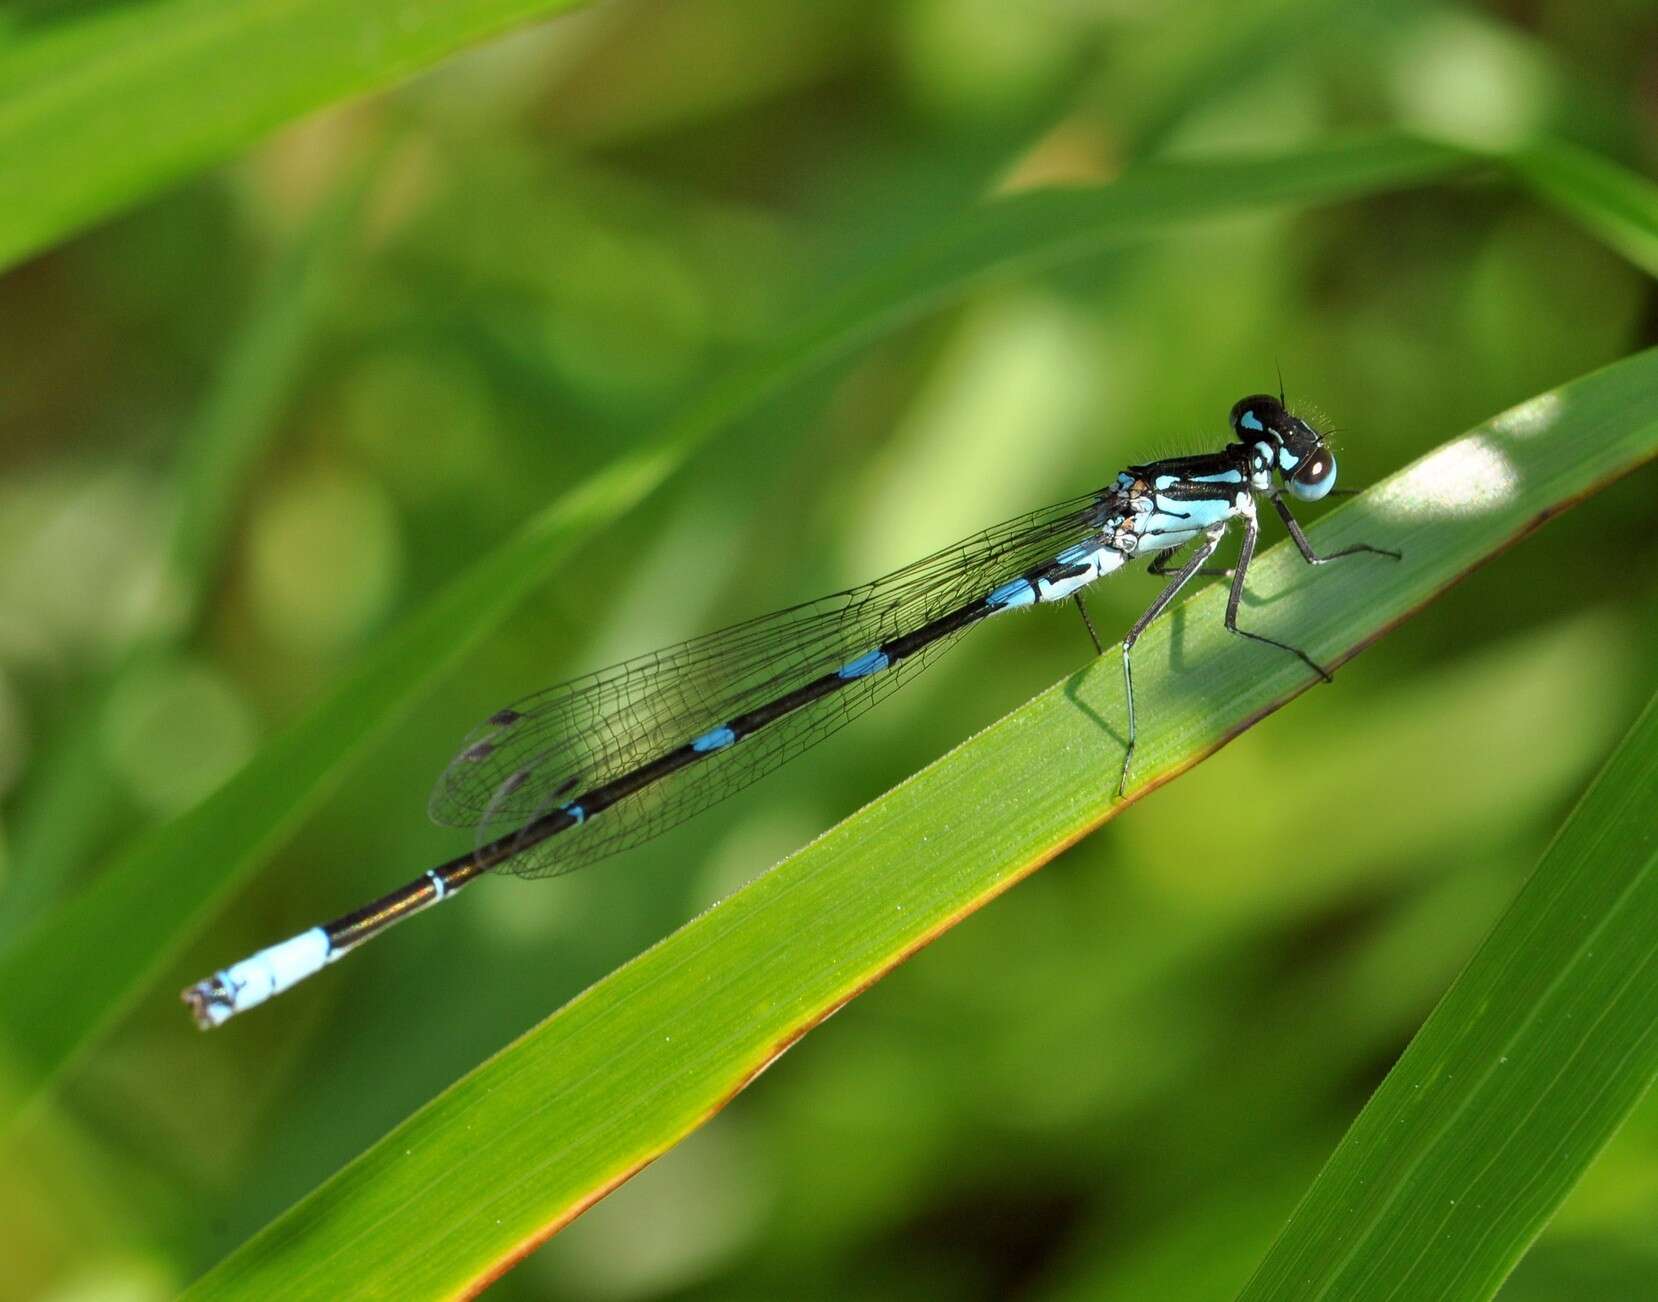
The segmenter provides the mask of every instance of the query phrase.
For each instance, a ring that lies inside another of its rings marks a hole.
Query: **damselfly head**
[[[1336,463],[1323,435],[1311,425],[1288,411],[1279,398],[1268,395],[1254,395],[1239,401],[1232,410],[1230,422],[1238,440],[1255,448],[1261,457],[1280,477],[1293,495],[1303,500],[1319,500],[1329,493],[1336,480]]]

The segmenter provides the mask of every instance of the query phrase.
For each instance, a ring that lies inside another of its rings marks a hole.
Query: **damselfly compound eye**
[[[1324,498],[1334,485],[1336,477],[1335,457],[1326,449],[1320,449],[1299,466],[1289,480],[1289,488],[1294,495],[1302,500],[1315,501]]]

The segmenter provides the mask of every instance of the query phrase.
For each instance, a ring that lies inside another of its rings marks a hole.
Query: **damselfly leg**
[[[1117,793],[1120,799],[1125,791],[1137,738],[1137,730],[1132,678],[1132,648],[1146,628],[1162,613],[1191,579],[1199,574],[1226,531],[1226,522],[1222,521],[1207,528],[1193,555],[1129,630],[1122,643],[1122,662],[1125,690],[1127,729],[1127,744]]]
[[[1318,555],[1280,494],[1272,493],[1271,500],[1275,509],[1283,521],[1290,536],[1305,561],[1311,565],[1319,565],[1351,555],[1365,553],[1386,556],[1396,560],[1402,559],[1402,554],[1398,551],[1365,544],[1355,544],[1326,555]]]
[[[1242,513],[1244,531],[1228,598],[1223,624],[1227,631],[1253,641],[1278,648],[1296,656],[1326,682],[1333,681],[1331,674],[1301,649],[1269,637],[1241,629],[1236,622],[1238,608],[1242,598],[1247,570],[1257,545],[1259,530],[1257,518],[1251,503],[1250,509]]]
[[[1169,569],[1169,562],[1179,547],[1166,548],[1158,552],[1148,567],[1148,573],[1161,576],[1172,574],[1173,578],[1125,637],[1122,647],[1128,733],[1126,750],[1117,793],[1120,799],[1125,792],[1136,744],[1137,729],[1131,670],[1131,649],[1144,629],[1163,612],[1185,584],[1197,575],[1231,579],[1223,626],[1232,634],[1294,654],[1325,682],[1333,681],[1331,673],[1299,647],[1238,627],[1237,616],[1245,589],[1246,574],[1259,540],[1259,526],[1252,500],[1243,500],[1232,513],[1244,522],[1239,555],[1233,567],[1222,569],[1205,566],[1231,521],[1226,520],[1206,531],[1196,551],[1179,570]],[[1400,552],[1358,543],[1323,556],[1316,553],[1282,497],[1274,492],[1270,497],[1303,559],[1311,566],[1366,552],[1402,560]]]
[[[1179,549],[1179,547],[1165,549],[1157,553],[1147,568],[1147,573],[1156,576],[1167,576],[1178,573],[1178,567],[1170,567],[1169,562]],[[1232,568],[1215,568],[1205,567],[1196,572],[1201,576],[1231,579],[1234,572]]]
[[[1104,647],[1098,635],[1085,604],[1083,594],[1079,591],[1072,595],[1076,605],[1097,655],[1104,655]]]

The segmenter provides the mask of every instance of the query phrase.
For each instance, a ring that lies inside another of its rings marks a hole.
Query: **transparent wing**
[[[536,693],[498,711],[471,733],[433,791],[429,809],[436,822],[475,829],[481,846],[681,746],[720,724],[789,692],[1053,559],[1063,548],[1096,536],[1113,500],[1103,491],[1045,508],[983,531],[875,581],[627,660]],[[735,792],[814,745],[910,679],[954,642],[959,633],[947,635],[882,672],[858,679],[622,799],[585,823],[524,848],[500,867],[528,877],[565,873],[653,837]]]

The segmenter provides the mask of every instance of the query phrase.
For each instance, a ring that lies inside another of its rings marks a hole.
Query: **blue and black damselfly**
[[[1337,466],[1322,434],[1269,395],[1237,402],[1229,418],[1236,440],[1218,452],[1131,466],[1104,488],[991,528],[876,581],[641,656],[554,687],[494,713],[471,737],[443,774],[430,803],[437,822],[477,829],[476,848],[370,904],[237,963],[181,993],[200,1026],[211,1028],[279,993],[382,931],[494,869],[532,878],[566,873],[656,836],[737,791],[827,737],[920,671],[967,630],[1003,611],[1074,600],[1098,652],[1103,649],[1082,601],[1083,587],[1143,556],[1169,582],[1122,639],[1127,745],[1116,793],[1126,790],[1137,737],[1131,655],[1137,639],[1195,575],[1214,574],[1231,579],[1224,620],[1228,631],[1294,655],[1326,682],[1331,675],[1300,648],[1237,626],[1238,609],[1258,536],[1256,497],[1270,500],[1304,559],[1314,565],[1359,553],[1400,554],[1361,543],[1321,557],[1313,549],[1281,494],[1316,502],[1333,490]],[[1241,548],[1231,569],[1205,567],[1234,520],[1242,524]],[[1195,543],[1179,567],[1170,565],[1176,551]]]

